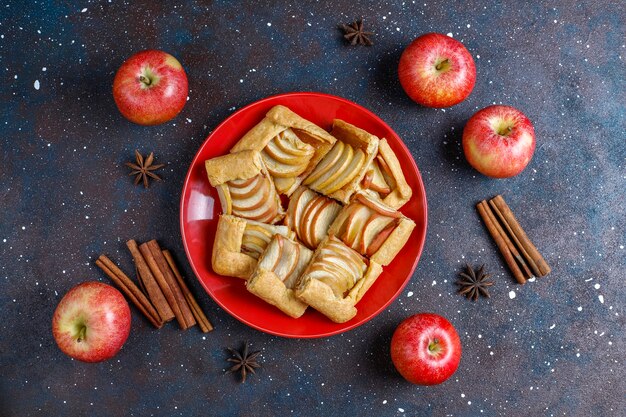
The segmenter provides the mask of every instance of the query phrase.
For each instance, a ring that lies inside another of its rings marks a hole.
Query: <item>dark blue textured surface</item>
[[[206,5],[201,2],[17,2],[0,4],[0,59],[2,130],[0,137],[0,312],[0,409],[3,416],[217,415],[222,416],[347,415],[474,416],[535,415],[626,416],[624,324],[626,229],[625,5],[619,1],[561,1],[548,6],[523,2],[358,2],[340,0],[331,2],[216,2]],[[348,334],[314,341],[285,340],[251,330],[221,311],[193,279],[192,286],[217,329],[205,337],[195,329],[182,333],[173,323],[156,332],[133,308],[133,331],[119,355],[107,363],[89,365],[70,360],[56,348],[49,325],[56,304],[71,286],[88,279],[106,280],[92,264],[96,255],[107,252],[129,272],[132,264],[123,244],[129,238],[144,240],[156,237],[184,262],[178,223],[178,204],[184,176],[193,155],[211,129],[236,108],[274,93],[312,90],[346,97],[374,111],[406,140],[423,175],[429,199],[429,228],[425,251],[412,280],[400,298],[374,320]],[[464,43],[475,57],[478,74],[475,90],[466,102],[445,111],[420,108],[403,95],[395,69],[402,49],[417,35],[430,31],[449,33]],[[139,127],[126,122],[117,112],[110,91],[113,75],[125,58],[144,48],[164,49],[179,58],[189,75],[190,100],[177,120],[158,127]],[[471,170],[462,156],[460,137],[464,123],[474,111],[496,102],[520,107],[534,123],[538,142],[534,159],[520,176],[506,180],[490,180]],[[465,352],[457,374],[441,386],[426,388],[406,384],[391,366],[387,347],[394,328],[405,316],[421,311],[434,311],[448,317],[459,330]],[[502,192],[553,269],[552,275],[522,287],[515,284],[475,214],[474,202]],[[455,276],[464,262],[486,263],[496,279],[491,299],[473,304],[455,294]],[[243,386],[224,374],[226,348],[244,340],[262,351],[263,368]],[[131,159],[133,150],[155,151],[158,161],[168,163],[162,181],[148,190],[133,187],[123,163]],[[335,26],[362,16],[375,35],[372,48],[347,48]]]

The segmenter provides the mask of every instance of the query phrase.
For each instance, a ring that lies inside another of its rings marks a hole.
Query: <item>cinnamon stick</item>
[[[201,309],[193,295],[186,284],[180,272],[175,263],[172,254],[167,250],[163,250],[162,252],[171,269],[175,276],[196,320],[200,327],[202,332],[206,333],[213,330],[213,326]]]
[[[507,204],[501,195],[498,195],[493,198],[494,203],[498,208],[504,218],[518,240],[528,255],[536,264],[540,273],[540,277],[544,276],[551,272],[551,268],[550,267],[530,240],[520,225]]]
[[[96,265],[109,277],[128,298],[156,328],[161,328],[163,324],[157,312],[150,302],[134,283],[107,257],[105,255],[101,255],[96,261]]]
[[[526,281],[514,258],[509,248],[506,244],[502,236],[497,229],[488,213],[491,210],[485,200],[484,200],[477,204],[477,209],[490,234],[496,243],[509,268],[513,274],[515,278],[520,284],[524,284]]]
[[[525,277],[532,278],[532,273],[526,264],[523,257],[520,254],[515,246],[501,226],[494,214],[491,208],[487,205],[487,213],[498,232],[502,237],[505,243],[511,252],[511,253],[514,258],[522,268],[524,273],[525,273]]]
[[[517,237],[504,217],[501,212],[496,205],[494,199],[490,199],[489,203],[493,211],[497,216],[504,227],[505,227],[508,234],[513,240],[516,246],[519,250],[525,259],[527,263],[532,271],[532,275],[536,277],[540,277],[541,273],[536,263],[528,253]]]
[[[149,298],[154,304],[154,306],[163,322],[171,321],[175,316],[164,294],[151,271],[138,246],[135,240],[128,240],[126,244],[134,260],[136,266],[139,272],[139,277],[145,288]]]
[[[166,261],[156,240],[152,240],[139,246],[140,250],[165,296],[181,328],[185,330],[196,324],[195,320],[183,295]]]

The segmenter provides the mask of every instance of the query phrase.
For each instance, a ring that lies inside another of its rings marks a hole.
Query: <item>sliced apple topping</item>
[[[323,175],[332,170],[333,166],[337,163],[343,153],[345,145],[343,142],[337,141],[328,153],[324,157],[307,178],[305,179],[304,184],[309,185],[316,181]]]
[[[261,153],[266,166],[272,176],[280,178],[285,178],[296,177],[301,174],[307,169],[309,162],[315,151],[312,146],[301,141],[291,129],[287,129],[271,139]]]
[[[330,198],[320,195],[309,189],[302,186],[295,191],[290,201],[285,222],[290,228],[295,231],[299,239],[308,247],[312,249],[316,248],[319,244],[326,236],[331,223],[334,221],[341,209],[340,205]]]
[[[307,273],[309,278],[317,279],[330,287],[336,297],[343,298],[352,289],[355,284],[363,275],[367,267],[365,261],[360,255],[337,240],[330,238],[323,248],[319,249],[313,262],[310,266]]]
[[[377,158],[372,161],[371,166],[372,177],[369,186],[363,188],[368,188],[380,194],[383,198],[387,196],[392,190],[387,179],[381,170],[379,163],[379,158],[384,162],[378,154]]]
[[[333,166],[317,179],[310,187],[323,191],[327,188],[334,185],[353,161],[354,154],[354,150],[350,145],[345,145],[342,153],[340,157]]]
[[[372,240],[366,248],[366,255],[371,256],[376,253],[391,234],[394,231],[398,224],[398,220],[394,219],[381,230]]]
[[[378,154],[375,159],[379,166],[385,182],[392,189],[396,187],[396,182],[394,177],[389,166],[381,154]]]
[[[363,166],[366,159],[365,153],[360,149],[356,149],[351,160],[349,165],[341,171],[341,175],[330,184],[320,191],[326,194],[330,194],[339,190],[352,181],[358,174]]]
[[[261,173],[256,176],[253,181],[244,181],[236,180],[228,182],[229,192],[229,197],[231,201],[232,213],[243,218],[265,222],[273,221],[279,209],[278,205],[279,203],[275,190],[272,186],[270,179]]]
[[[393,222],[396,222],[393,218],[376,213],[372,213],[364,227],[358,250],[360,253],[370,255],[376,251],[372,249],[372,243],[381,233],[384,230]]]
[[[355,200],[373,210],[381,214],[389,217],[398,218],[402,217],[401,213],[385,205],[381,202],[376,201],[368,198],[361,194],[356,194]]]
[[[277,267],[280,262],[283,250],[283,244],[281,239],[273,239],[267,246],[265,250],[259,259],[259,262],[257,268],[261,268],[269,271],[273,271]]]
[[[350,213],[344,223],[345,226],[339,231],[343,233],[339,237],[345,244],[354,249],[357,249],[365,225],[369,220],[371,213],[369,208],[361,204],[353,204],[350,209]]]
[[[281,280],[282,280],[287,288],[293,288],[302,272],[309,263],[312,256],[312,252],[298,243],[290,240],[277,233],[269,243],[259,260],[258,267],[273,272]]]

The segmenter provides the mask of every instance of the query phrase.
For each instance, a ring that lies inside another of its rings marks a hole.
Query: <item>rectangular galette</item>
[[[323,129],[303,118],[284,106],[279,105],[274,107],[266,114],[265,118],[238,141],[231,151],[254,150],[260,151],[265,164],[274,181],[277,191],[281,194],[291,195],[309,173],[335,143],[335,138]]]
[[[357,312],[355,306],[382,272],[382,266],[364,257],[333,236],[328,236],[317,248],[310,263],[301,276],[296,287],[296,296],[301,300],[337,323],[343,323],[353,318]]]
[[[212,254],[212,268],[217,274],[248,279],[257,265],[257,261],[266,248],[273,237],[280,236],[287,238],[295,238],[294,233],[285,226],[264,224],[256,221],[243,219],[235,216],[223,214],[219,217]]]
[[[211,185],[217,189],[223,213],[235,215],[246,219],[273,224],[281,220],[285,214],[280,199],[273,182],[263,162],[260,152],[253,150],[245,150],[240,152],[213,158],[205,162],[205,166]]]
[[[348,246],[362,255],[369,257],[373,261],[382,265],[387,265],[392,261],[408,240],[415,225],[414,221],[408,218],[398,211],[382,203],[375,194],[360,192],[354,196],[350,204],[344,207],[330,227],[329,234],[335,236]]]
[[[360,188],[360,184],[371,162],[378,152],[379,138],[361,129],[342,120],[336,119],[333,123],[331,135],[338,140],[302,183],[320,193],[338,200],[343,203],[347,203],[352,195]]]
[[[305,311],[308,306],[297,298],[293,290],[299,278],[313,256],[313,252],[299,243],[277,234],[272,239],[259,259],[256,268],[246,284],[247,290],[278,308],[290,317],[299,318]]]

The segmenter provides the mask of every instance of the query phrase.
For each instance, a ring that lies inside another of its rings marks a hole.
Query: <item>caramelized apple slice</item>
[[[307,185],[311,184],[333,167],[337,162],[341,156],[346,145],[343,142],[337,141],[328,153],[324,157],[321,162],[317,165],[311,174],[305,179],[304,184]]]
[[[303,214],[305,209],[307,208],[310,201],[315,198],[316,194],[312,191],[302,186],[302,191],[297,198],[293,197],[290,201],[289,207],[292,207],[292,202],[294,207],[293,212],[293,220],[291,229],[298,233],[299,225],[303,224]]]
[[[390,208],[382,203],[368,198],[361,194],[356,194],[355,200],[362,204],[379,213],[386,216],[396,218],[401,218],[402,214],[399,212]]]
[[[340,178],[345,171],[350,165],[353,160],[354,150],[350,145],[345,145],[344,150],[336,163],[313,183],[311,185],[312,188],[319,190],[323,190],[330,185],[334,184],[337,179]]]
[[[363,188],[368,188],[380,194],[384,197],[392,191],[382,173],[378,163],[377,159],[373,160],[371,165],[372,169],[372,178],[371,182],[368,187]]]
[[[230,197],[230,193],[227,185],[222,184],[217,186],[216,188],[222,209],[222,212],[228,214],[232,213],[232,201]]]
[[[354,249],[358,247],[358,240],[363,231],[363,228],[371,215],[371,211],[366,206],[359,204],[354,204],[354,207],[345,222],[345,226],[344,231],[340,238],[346,245]]]
[[[321,241],[325,238],[328,233],[328,230],[331,224],[337,216],[342,207],[330,198],[325,198],[325,203],[319,207],[315,213],[312,221],[310,225],[309,234],[311,238],[312,247],[317,247]]]
[[[394,222],[393,218],[376,213],[372,213],[369,219],[364,228],[358,251],[362,254],[368,254],[370,246],[374,240],[390,223]]]
[[[376,253],[398,225],[398,220],[394,220],[389,224],[381,231],[375,237],[372,241],[367,248],[366,253],[369,257]]]
[[[306,208],[303,212],[301,221],[298,226],[298,235],[305,245],[311,248],[314,248],[313,241],[313,237],[309,232],[311,229],[311,225],[314,219],[314,214],[325,202],[325,198],[318,195],[310,201]]]
[[[258,175],[245,181],[245,185],[241,185],[232,181],[228,182],[228,184],[232,200],[233,199],[246,199],[255,195],[259,190],[263,186],[262,175]]]
[[[296,267],[289,276],[286,277],[284,281],[286,288],[294,288],[296,285],[301,274],[306,268],[310,261],[313,255],[313,252],[297,244],[298,252],[298,257]]]
[[[326,194],[330,194],[339,190],[349,183],[357,176],[364,164],[366,157],[365,153],[361,149],[357,149],[354,153],[354,156],[347,168],[343,171],[341,176],[337,178],[334,182],[322,191]]]
[[[252,211],[262,207],[267,204],[267,201],[270,195],[271,191],[270,185],[268,183],[268,179],[264,178],[258,181],[261,184],[256,188],[256,192],[246,197],[241,197],[236,194],[231,193],[233,211],[237,212]],[[247,195],[251,193],[246,193]]]
[[[296,267],[297,265],[299,254],[299,246],[287,240],[281,236],[277,234],[276,239],[279,245],[282,245],[281,255],[278,262],[272,271],[283,281],[289,277]]]
[[[259,175],[246,179],[239,179],[228,181],[228,185],[229,185],[231,189],[236,189],[249,187],[252,182],[256,181],[259,177]]]
[[[381,154],[376,155],[376,159],[381,169],[381,173],[383,176],[386,183],[392,189],[396,187],[396,182],[394,177],[389,166]]]

